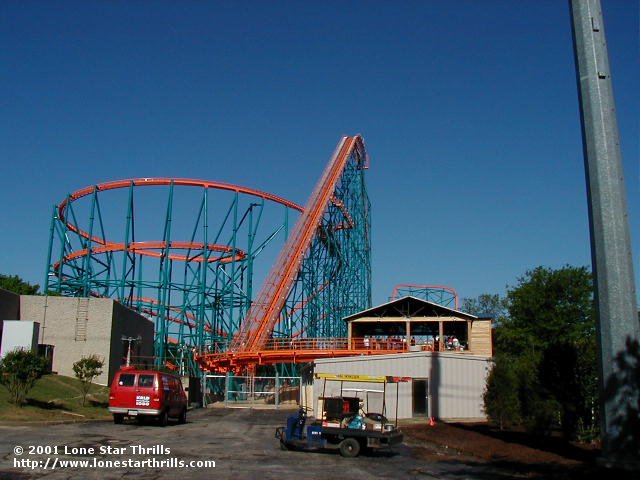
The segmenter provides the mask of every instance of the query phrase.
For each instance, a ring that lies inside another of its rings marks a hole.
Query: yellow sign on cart
[[[380,383],[391,383],[409,381],[410,377],[379,376],[364,375],[344,374],[322,373],[317,373],[313,376],[318,379],[341,381],[359,382]]]

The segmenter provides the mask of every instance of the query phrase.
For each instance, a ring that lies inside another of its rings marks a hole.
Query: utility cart
[[[321,414],[319,419],[308,418],[304,409],[300,409],[297,415],[292,415],[287,418],[287,424],[276,429],[275,438],[279,440],[281,448],[285,450],[293,449],[304,450],[330,449],[338,450],[343,457],[355,457],[367,449],[390,448],[403,442],[403,434],[397,429],[397,417],[395,422],[390,422],[384,414],[385,405],[384,396],[382,412],[365,412],[365,404],[368,408],[368,396],[372,393],[383,393],[386,397],[386,384],[406,380],[395,377],[375,376],[347,376],[323,374],[317,374],[316,378],[325,380],[341,381],[341,394],[337,396],[322,396],[318,398]],[[384,390],[362,389],[343,389],[343,382],[363,382],[384,384]],[[363,396],[347,396],[342,394],[346,391],[352,391]]]

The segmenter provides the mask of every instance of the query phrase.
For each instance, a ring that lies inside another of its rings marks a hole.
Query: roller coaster
[[[459,308],[459,296],[455,289],[449,286],[431,285],[397,284],[394,288],[390,300],[392,301],[404,296],[412,296],[436,303],[440,305],[458,310]]]
[[[255,371],[256,365],[304,362],[318,357],[354,354],[354,346],[347,344],[344,317],[371,307],[370,204],[365,185],[368,158],[362,136],[343,136],[304,208],[281,197],[247,187],[212,181],[178,178],[138,178],[99,183],[71,193],[53,209],[47,260],[45,291],[70,296],[113,298],[155,321],[155,362],[160,365],[211,371]],[[262,283],[254,296],[254,284]]]

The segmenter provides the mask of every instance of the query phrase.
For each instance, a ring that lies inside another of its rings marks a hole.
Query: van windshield
[[[135,375],[133,374],[121,374],[119,378],[119,380],[118,385],[123,386],[132,386],[134,385]]]
[[[138,382],[138,386],[141,387],[153,387],[154,375],[142,374],[140,374],[139,377]]]

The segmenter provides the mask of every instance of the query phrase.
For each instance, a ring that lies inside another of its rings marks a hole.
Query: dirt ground
[[[412,449],[415,456],[435,462],[448,462],[455,461],[471,464],[483,464],[495,467],[495,473],[491,478],[574,479],[586,480],[606,478],[619,473],[599,466],[596,462],[601,452],[597,445],[588,445],[569,442],[558,436],[544,437],[536,436],[523,432],[501,431],[486,424],[470,424],[437,422],[435,426],[430,426],[425,422],[409,422],[399,425],[405,434],[405,443]],[[623,478],[628,478],[628,473]]]

